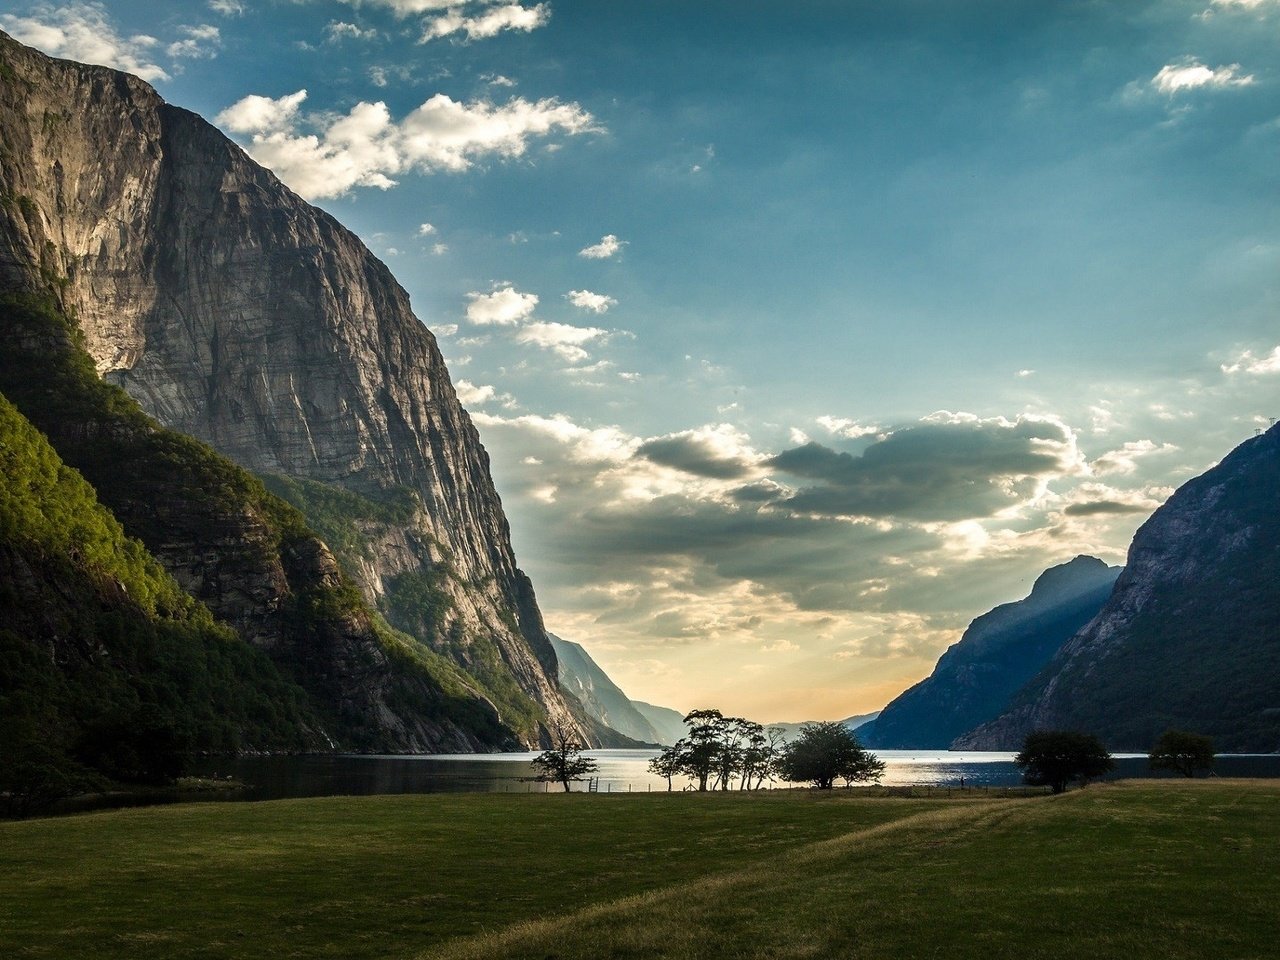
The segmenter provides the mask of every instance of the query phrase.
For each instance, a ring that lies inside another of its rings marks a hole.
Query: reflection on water
[[[229,775],[251,786],[236,795],[238,799],[275,799],[291,797],[447,792],[536,792],[561,790],[560,785],[532,782],[533,769],[530,763],[536,752],[473,755],[256,757],[207,761],[197,772],[204,775]],[[883,785],[1012,786],[1022,782],[1011,753],[876,750],[887,765]],[[654,792],[667,790],[666,781],[647,772],[647,763],[656,750],[596,750],[587,752],[598,764],[598,791],[603,793]],[[1280,777],[1280,755],[1226,755],[1217,759],[1216,774],[1226,777]],[[1146,755],[1117,754],[1117,769],[1109,778],[1148,777]],[[674,778],[673,789],[680,790],[690,786],[685,778]],[[587,782],[574,783],[574,791],[587,790]]]

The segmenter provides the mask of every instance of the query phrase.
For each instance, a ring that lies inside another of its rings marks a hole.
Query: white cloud
[[[392,176],[406,172],[466,171],[480,158],[492,156],[508,159],[523,156],[531,139],[559,131],[572,135],[598,130],[591,115],[575,103],[562,103],[553,99],[531,101],[517,97],[499,106],[483,100],[465,104],[438,93],[398,122],[393,119],[385,103],[358,102],[345,116],[302,116],[298,108],[308,95],[305,89],[277,99],[251,94],[218,114],[216,121],[234,134],[250,135],[249,152],[300,194],[310,199],[339,196],[360,185],[386,189],[396,184]]]
[[[575,363],[587,359],[589,355],[582,345],[607,337],[610,332],[604,329],[591,327],[580,327],[554,322],[534,322],[521,329],[516,336],[518,342],[531,344],[542,348],[551,350],[568,362]]]
[[[495,398],[496,394],[495,388],[489,385],[475,385],[466,380],[459,380],[455,385],[455,392],[460,402],[465,405],[479,405]]]
[[[474,16],[467,16],[458,8],[449,9],[443,15],[425,20],[423,24],[424,29],[420,43],[462,32],[471,40],[490,38],[505,30],[515,30],[529,32],[546,24],[550,18],[550,7],[543,2],[527,8],[517,4],[506,4],[485,9]]]
[[[372,28],[363,29],[356,24],[342,21],[330,21],[326,28],[326,38],[328,43],[338,43],[346,39],[361,40],[375,39],[378,35],[378,31]]]
[[[432,331],[438,336],[452,336],[456,335],[459,329],[458,324],[436,324],[431,327]]]
[[[244,3],[239,0],[209,0],[208,6],[214,11],[225,16],[239,16],[243,14],[245,10]]]
[[[491,325],[510,326],[522,323],[531,317],[539,301],[538,295],[519,292],[509,283],[487,294],[474,291],[467,294],[469,301],[466,311],[467,320],[477,325]]]
[[[217,27],[206,24],[197,26],[185,26],[180,29],[186,35],[184,39],[169,44],[166,48],[166,52],[170,57],[179,58],[211,59],[217,55],[217,51],[221,44],[220,31]]]
[[[1154,454],[1178,451],[1178,446],[1167,443],[1157,443],[1148,439],[1135,441],[1127,441],[1119,449],[1108,451],[1092,461],[1090,465],[1094,473],[1100,475],[1114,474],[1133,475],[1138,471],[1138,459]]]
[[[1252,75],[1239,76],[1240,63],[1211,68],[1195,59],[1189,58],[1177,63],[1164,65],[1151,80],[1151,85],[1160,92],[1172,96],[1178,93],[1203,87],[1219,88],[1247,86],[1255,82]]]
[[[433,225],[429,223],[423,223],[418,226],[417,236],[424,237],[437,233],[437,228]]]
[[[435,256],[441,256],[449,251],[449,246],[442,242],[437,242],[431,246],[431,254]]]
[[[611,234],[605,236],[597,243],[586,247],[579,251],[579,256],[591,259],[606,259],[610,258],[620,251],[621,247],[625,245],[627,241],[620,241],[617,236]]]
[[[1248,350],[1243,351],[1232,363],[1221,365],[1221,370],[1228,375],[1242,374],[1253,375],[1263,375],[1280,373],[1280,346],[1276,346],[1269,354],[1261,356],[1255,356],[1253,352]]]
[[[375,6],[386,7],[400,17],[458,7],[464,4],[467,0],[341,0],[352,6],[360,6],[363,2]]]
[[[881,427],[864,425],[854,420],[823,415],[816,418],[816,421],[833,435],[849,439],[855,439],[867,436],[874,436],[883,431]],[[807,438],[799,442],[807,442]]]
[[[120,38],[108,17],[105,7],[100,3],[74,3],[58,7],[43,5],[31,9],[28,16],[0,15],[0,24],[8,33],[21,42],[39,49],[52,56],[120,69],[148,81],[167,80],[170,74],[149,59],[149,51],[159,43],[154,37],[139,35]]]
[[[387,69],[377,65],[369,67],[367,72],[371,82],[376,86],[382,88],[388,85]]]
[[[563,296],[574,306],[598,314],[603,314],[618,303],[615,298],[585,290],[573,290]]]

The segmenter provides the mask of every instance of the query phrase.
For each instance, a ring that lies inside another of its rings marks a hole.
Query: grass
[[[153,808],[0,825],[0,954],[9,957],[384,957],[452,960],[465,957],[648,958],[938,957],[1249,958],[1275,955],[1274,927],[1280,887],[1280,784],[1258,781],[1155,781],[1096,786],[1055,798],[921,799],[780,791],[764,795],[488,795],[351,798]]]

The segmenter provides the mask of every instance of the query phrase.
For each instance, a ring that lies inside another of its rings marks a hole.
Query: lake
[[[373,756],[351,755],[289,757],[250,757],[203,762],[195,772],[204,775],[231,776],[250,786],[236,793],[235,799],[260,800],[294,797],[449,792],[536,792],[561,789],[559,785],[528,782],[534,752],[517,753],[417,756]],[[888,786],[930,785],[965,786],[1013,786],[1022,782],[1011,753],[875,750],[887,766],[882,783]],[[591,750],[584,754],[597,760],[599,792],[641,792],[666,790],[666,781],[647,772],[647,763],[657,750]],[[1217,758],[1216,773],[1221,776],[1280,778],[1280,755],[1224,755]],[[1145,754],[1117,754],[1117,770],[1107,779],[1149,776]],[[683,789],[689,783],[677,778],[674,789]],[[574,790],[587,790],[586,782],[573,784]]]

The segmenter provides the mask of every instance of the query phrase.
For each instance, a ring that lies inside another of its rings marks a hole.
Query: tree
[[[863,750],[854,733],[841,723],[824,721],[804,724],[798,737],[781,749],[776,765],[782,779],[792,782],[809,782],[819,789],[831,789],[836,778],[844,779],[848,785],[856,781],[878,781],[884,770],[884,765],[875,755]]]
[[[649,761],[648,770],[655,775],[666,778],[668,793],[672,790],[674,776],[683,772],[683,761],[679,744],[663,748],[660,754]]]
[[[1180,773],[1189,778],[1194,777],[1197,771],[1210,771],[1214,763],[1214,743],[1210,737],[1186,731],[1171,729],[1164,732],[1157,740],[1149,756],[1149,765],[1152,770],[1164,769]]]
[[[1013,760],[1023,771],[1024,782],[1030,785],[1051,787],[1054,794],[1061,794],[1070,782],[1077,780],[1084,782],[1114,769],[1114,760],[1098,738],[1094,735],[1070,731],[1035,731],[1027,735],[1021,752]]]
[[[553,723],[551,731],[552,747],[531,761],[539,773],[532,779],[544,782],[561,782],[565,791],[569,793],[571,782],[581,780],[585,774],[597,771],[597,762],[592,758],[581,756],[582,746],[560,721]]]

